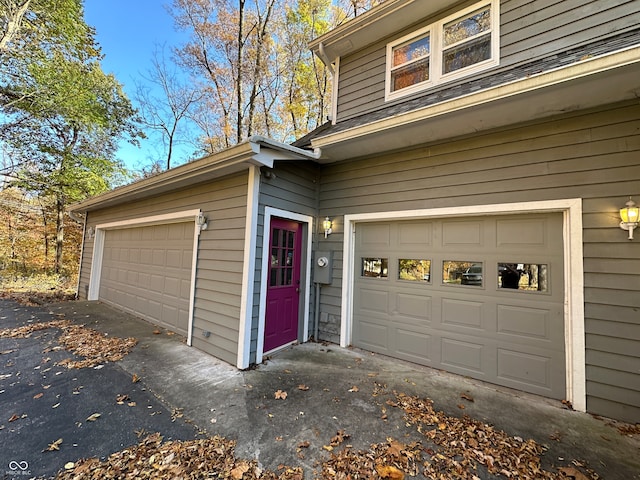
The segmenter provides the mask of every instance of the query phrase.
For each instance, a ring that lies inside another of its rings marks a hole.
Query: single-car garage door
[[[105,232],[99,299],[183,335],[187,335],[194,228],[194,222],[176,223],[110,230]]]
[[[524,391],[561,399],[565,397],[564,302],[562,213],[368,223],[358,223],[355,230],[356,240],[354,283],[353,344],[358,347]]]

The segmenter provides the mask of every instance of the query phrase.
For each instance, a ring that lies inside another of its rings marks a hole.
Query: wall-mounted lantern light
[[[330,233],[331,235],[332,231],[332,223],[329,217],[327,216],[322,223],[322,224],[324,231],[325,237],[326,239]]]
[[[631,198],[626,202],[626,206],[620,209],[620,219],[621,217],[620,228],[628,231],[629,233],[628,239],[631,240],[633,239],[633,231],[638,225],[640,209],[636,204]]]
[[[205,217],[203,213],[200,213],[197,218],[196,221],[197,224],[200,228],[200,230],[206,230],[208,226],[208,221],[206,217]]]
[[[92,226],[87,229],[87,238],[89,239],[93,239],[95,235],[95,230],[93,226]]]

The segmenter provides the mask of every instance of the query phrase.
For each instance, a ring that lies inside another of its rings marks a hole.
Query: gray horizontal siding
[[[237,359],[241,295],[247,188],[247,173],[242,173],[214,181],[179,190],[172,193],[89,213],[88,225],[93,226],[97,224],[194,209],[201,209],[208,220],[208,229],[201,232],[199,242],[194,319],[194,346],[235,366]],[[85,292],[89,282],[93,241],[86,242],[82,262],[82,274],[80,280],[80,292]],[[202,335],[203,330],[212,333],[208,339]]]
[[[640,198],[640,105],[624,104],[597,111],[576,113],[530,126],[523,126],[472,138],[425,146],[419,149],[323,167],[321,175],[320,212],[336,218],[337,227],[327,241],[321,238],[319,248],[340,251],[343,239],[342,218],[344,214],[574,198],[583,198],[584,226],[585,314],[587,353],[587,390],[589,411],[618,418],[623,410],[625,419],[635,421],[640,417],[640,402],[632,403],[640,393],[640,250],[636,241],[628,242],[626,233],[618,228],[618,210],[630,195]],[[340,321],[341,271],[342,255],[334,257],[335,277],[331,288],[323,289],[321,308],[328,336],[334,335]],[[603,369],[612,371],[610,384]],[[620,386],[620,379],[634,380]]]
[[[500,49],[500,66],[478,75],[483,77],[497,71],[503,71],[596,41],[636,28],[640,25],[640,6],[636,0],[615,1],[603,0],[582,1],[578,0],[503,0],[501,4]],[[392,37],[380,39],[374,44],[362,50],[341,58],[337,107],[337,121],[341,122],[382,108],[395,103],[403,103],[403,98],[388,103],[384,101],[386,60],[386,44],[439,19],[435,17],[426,19],[405,29]],[[468,77],[426,90],[423,95],[451,88],[468,82],[474,78]],[[439,18],[449,15],[470,2],[462,2],[455,8],[443,13]],[[420,97],[420,92],[409,98]]]
[[[250,363],[256,363],[259,311],[261,269],[263,256],[262,248],[264,235],[264,219],[265,207],[277,208],[289,212],[315,217],[317,213],[318,169],[316,163],[297,163],[286,161],[277,161],[272,172],[276,175],[269,179],[261,175],[260,186],[258,224],[258,229],[256,245],[256,258],[252,316],[252,322]],[[313,298],[310,303],[313,305]]]

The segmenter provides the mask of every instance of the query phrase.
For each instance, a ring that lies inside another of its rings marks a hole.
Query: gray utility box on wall
[[[314,283],[324,284],[328,284],[332,283],[332,274],[333,252],[325,251],[316,251],[314,254],[314,274],[313,279]]]

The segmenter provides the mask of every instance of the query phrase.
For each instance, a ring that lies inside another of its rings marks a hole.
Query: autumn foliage
[[[63,267],[59,274],[54,274],[55,266],[55,245],[56,233],[55,210],[44,198],[32,198],[15,188],[8,188],[0,191],[0,282],[4,290],[37,291],[73,288],[78,273],[82,234],[82,225],[65,215],[65,236],[63,248]]]

